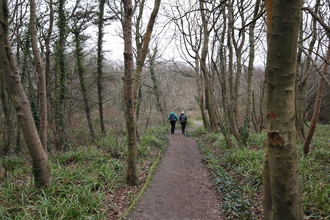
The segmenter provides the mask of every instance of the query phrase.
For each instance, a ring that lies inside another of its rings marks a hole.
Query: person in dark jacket
[[[171,112],[168,117],[169,121],[170,119],[171,129],[171,133],[174,134],[175,126],[177,119],[177,115],[173,112]]]
[[[181,123],[182,130],[182,134],[185,134],[185,130],[188,118],[187,117],[184,113],[184,111],[182,111],[180,116],[179,119]]]

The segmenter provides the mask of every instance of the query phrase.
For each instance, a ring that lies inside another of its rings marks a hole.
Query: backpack
[[[180,116],[180,121],[183,123],[185,123],[187,120],[186,114],[185,116],[184,114]]]
[[[169,117],[170,121],[175,121],[175,116],[172,112],[172,115],[171,113]]]

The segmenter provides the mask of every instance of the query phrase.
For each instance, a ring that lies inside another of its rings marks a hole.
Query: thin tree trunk
[[[157,53],[157,49],[156,47],[153,54],[150,54],[149,52],[149,68],[151,79],[153,83],[153,89],[156,100],[156,104],[157,110],[161,113],[162,119],[162,124],[165,125],[166,117],[162,104],[160,98],[162,92],[159,86],[159,83],[156,77],[155,70],[155,61]]]
[[[4,180],[6,176],[6,172],[3,167],[1,161],[0,163],[0,183],[4,182]]]
[[[94,141],[96,137],[95,138],[95,134],[91,118],[90,109],[88,100],[86,84],[84,74],[85,76],[85,67],[83,63],[83,55],[81,43],[81,38],[80,34],[82,29],[78,29],[78,30],[74,32],[75,37],[76,49],[76,57],[77,69],[81,88],[81,92],[82,92],[85,109],[88,126],[89,128],[92,141]]]
[[[256,23],[255,21],[250,24],[249,29],[249,55],[247,84],[247,100],[246,113],[244,123],[240,133],[241,138],[241,142],[242,140],[244,146],[246,146],[249,135],[250,122],[252,121],[252,105],[253,98],[252,100],[253,92],[253,83],[254,69],[255,47],[255,39],[254,41],[255,36],[254,32]],[[257,16],[259,11],[260,0],[257,0],[255,5],[253,17],[253,21]]]
[[[68,73],[66,57],[65,51],[66,49],[67,27],[66,23],[65,0],[59,0],[57,3],[57,12],[60,19],[57,21],[59,35],[57,41],[56,40],[55,53],[56,77],[55,84],[55,98],[54,102],[55,110],[55,126],[56,124],[55,133],[55,148],[58,150],[67,150],[69,140],[67,136],[66,129],[66,107],[68,90],[67,85],[67,79]]]
[[[104,22],[104,17],[103,19],[104,14],[104,10],[105,0],[100,0],[99,4],[98,23],[98,39],[97,54],[98,54],[97,58],[97,62],[98,70],[97,68],[98,75],[97,79],[98,95],[99,112],[100,122],[102,134],[105,134],[104,114],[103,111],[103,95],[102,97],[103,86],[102,82],[103,78],[102,76],[103,74],[103,48],[102,50],[103,44],[103,38],[104,32],[103,34]]]
[[[40,111],[40,115],[39,134],[41,143],[46,154],[47,152],[47,104],[46,81],[44,64],[39,51],[37,41],[37,30],[36,25],[37,27],[36,10],[36,4],[35,0],[30,0],[30,25],[31,39],[32,47],[34,58],[35,66],[39,76],[39,92],[40,108],[39,113]]]
[[[139,181],[137,175],[137,169],[136,165],[137,161],[137,143],[135,113],[135,98],[133,86],[134,85],[133,70],[134,65],[133,61],[132,38],[132,0],[122,0],[124,4],[125,13],[124,18],[123,32],[124,36],[124,56],[125,74],[123,78],[124,84],[124,90],[125,118],[127,130],[127,134],[128,148],[127,157],[126,180],[127,184],[132,185],[138,185]]]
[[[8,9],[7,0],[2,0],[0,7],[1,18],[2,22],[0,30],[0,53],[2,77],[4,80],[5,88],[8,94],[15,106],[19,121],[33,161],[33,172],[36,184],[39,187],[49,188],[51,175],[47,155],[43,149],[33,118],[28,99],[23,89],[18,72],[17,65],[12,53],[11,44],[9,40],[8,25],[9,12]]]
[[[264,206],[265,220],[271,219],[274,220],[300,220],[304,219],[302,204],[302,196],[300,190],[299,168],[296,141],[295,114],[295,83],[298,37],[298,33],[301,20],[301,12],[302,0],[296,0],[289,1],[283,0],[274,0],[272,10],[272,14],[266,14],[272,17],[271,27],[268,31],[268,46],[266,71],[267,85],[267,141],[266,160],[264,172]]]
[[[141,85],[142,72],[146,57],[149,50],[149,46],[154,25],[156,20],[160,5],[161,1],[162,0],[155,0],[154,2],[154,6],[153,11],[152,11],[148,22],[147,29],[143,37],[142,44],[143,45],[137,45],[137,48],[140,49],[137,53],[138,54],[136,66],[135,80],[134,85],[134,89],[136,108],[136,123],[139,119],[139,117],[140,107],[142,102]],[[138,31],[136,32],[140,32],[139,27],[137,27]],[[143,0],[141,4],[145,4]],[[141,13],[142,15],[142,11],[140,11]]]
[[[313,137],[315,131],[319,116],[321,108],[321,104],[323,95],[324,85],[325,82],[324,77],[320,77],[319,82],[318,88],[315,105],[313,115],[311,120],[311,124],[307,135],[304,141],[304,152],[305,156],[307,156],[309,152],[309,147]],[[328,68],[328,64],[330,60],[330,43],[329,41],[328,48],[324,63],[323,62],[323,67],[322,71],[323,75],[326,75],[327,73]]]
[[[203,84],[202,75],[200,69],[200,65],[199,61],[196,55],[195,62],[195,67],[196,79],[198,95],[198,103],[201,111],[203,123],[205,129],[209,129],[210,128],[210,124],[208,119],[205,107],[205,101],[203,89]]]
[[[48,4],[49,10],[49,24],[47,34],[45,38],[45,69],[46,83],[50,81],[49,78],[51,71],[51,44],[50,46],[51,38],[53,33],[54,15],[53,4],[53,0],[49,0]],[[49,89],[50,87],[48,83],[46,86],[46,90],[48,90],[46,96],[48,96],[49,103],[52,103],[52,97],[50,94],[54,91],[49,91]],[[49,117],[47,118],[55,118],[51,116],[52,114],[52,105],[49,105],[49,106],[50,111],[48,111]],[[50,124],[54,124],[52,120],[48,120],[49,125]]]

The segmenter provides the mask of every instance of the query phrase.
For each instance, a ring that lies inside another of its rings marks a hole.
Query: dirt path
[[[190,220],[205,219],[209,220],[214,219],[225,219],[221,214],[218,208],[220,202],[217,197],[216,193],[208,176],[207,171],[201,161],[201,155],[198,149],[197,144],[193,139],[181,134],[181,130],[176,130],[174,134],[168,134],[169,143],[167,148],[150,185],[138,203],[136,209],[129,214],[125,219],[136,220]]]

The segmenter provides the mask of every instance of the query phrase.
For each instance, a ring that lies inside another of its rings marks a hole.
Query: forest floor
[[[169,142],[167,147],[150,184],[138,202],[134,210],[123,219],[138,220],[177,219],[183,220],[212,219],[226,219],[219,209],[221,201],[212,185],[207,169],[202,162],[202,159],[196,141],[182,134],[181,129],[174,132],[176,133],[167,135]]]

